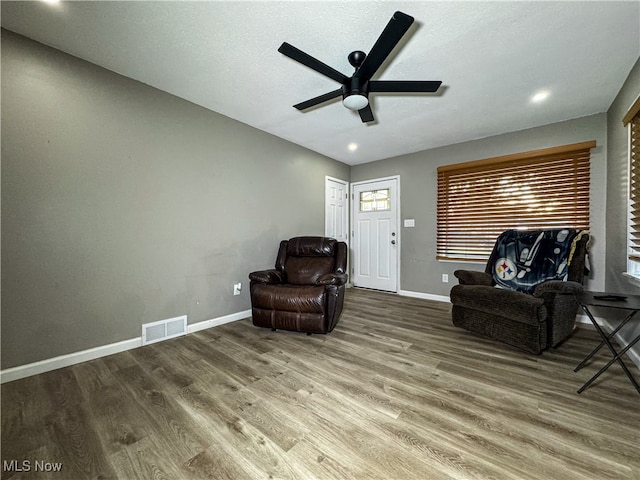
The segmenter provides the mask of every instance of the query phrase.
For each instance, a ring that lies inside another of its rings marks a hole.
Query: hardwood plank
[[[167,455],[166,442],[159,439],[154,434],[141,439],[135,443],[110,455],[109,460],[118,478],[130,480],[145,480],[149,479],[168,480],[182,479],[187,480],[204,478],[198,475],[191,475],[190,469],[182,467],[172,455]]]
[[[44,387],[43,380],[43,375],[37,375],[2,385],[0,397],[2,417],[1,428],[1,445],[2,459],[16,460],[20,463],[31,458],[33,454],[45,447],[47,441],[43,433],[44,427],[43,417],[51,413],[54,408]],[[9,472],[3,469],[1,479],[9,478]]]
[[[237,462],[234,456],[230,456],[223,450],[213,447],[211,447],[191,458],[185,465],[186,469],[190,471],[195,478],[207,478],[225,480],[238,480],[255,478],[251,474],[243,465],[244,462]]]
[[[252,408],[258,399],[244,388],[218,392],[210,389],[204,382],[195,384],[184,390],[181,396],[185,401],[185,410],[191,413],[198,421],[204,431],[210,432],[215,445],[195,456],[186,463],[188,468],[201,473],[217,471],[220,476],[232,475],[243,478],[247,474],[254,478],[266,477],[283,478],[307,478],[301,471],[302,466],[286,461],[285,452],[274,439],[283,439],[279,426],[281,419],[275,419],[274,425],[268,425],[262,417]],[[220,464],[221,459],[230,458],[230,465]],[[243,468],[244,475],[237,473],[237,468]],[[287,430],[292,428],[285,423]]]
[[[139,411],[145,412],[145,421],[157,432],[156,439],[164,441],[163,450],[172,452],[175,458],[184,461],[208,447],[209,441],[207,436],[203,434],[197,422],[177,404],[175,398],[163,391],[161,387],[149,377],[142,367],[136,366],[113,373],[128,391],[128,397],[142,407]]]
[[[154,432],[146,419],[147,413],[137,402],[132,402],[125,387],[113,375],[106,363],[99,359],[80,364],[72,367],[84,396],[86,408],[90,414],[105,455],[110,456],[122,449],[141,440]]]
[[[78,403],[70,407],[63,407],[48,415],[45,419],[45,425],[50,445],[46,445],[54,456],[49,459],[33,459],[34,463],[39,460],[45,460],[62,464],[59,478],[116,478],[115,473],[107,459],[95,427],[85,405]]]

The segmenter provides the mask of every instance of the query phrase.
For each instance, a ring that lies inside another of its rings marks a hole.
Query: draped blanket
[[[498,237],[489,262],[491,266],[493,278],[497,287],[515,290],[532,294],[538,284],[548,280],[566,280],[569,266],[575,250],[576,243],[586,231],[570,229],[558,229],[556,230],[537,230],[533,231],[515,230],[507,230]]]

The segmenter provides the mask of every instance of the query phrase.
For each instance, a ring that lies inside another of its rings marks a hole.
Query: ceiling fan
[[[359,50],[351,52],[348,56],[349,63],[356,69],[353,75],[349,77],[286,42],[279,47],[279,52],[304,65],[336,81],[341,84],[341,88],[294,105],[299,110],[304,110],[329,100],[342,96],[344,106],[351,110],[358,111],[362,122],[372,122],[374,119],[368,97],[369,93],[382,92],[391,92],[395,93],[408,92],[436,92],[441,85],[442,81],[410,81],[370,80],[413,23],[414,18],[397,10],[392,17],[372,48],[368,55]]]

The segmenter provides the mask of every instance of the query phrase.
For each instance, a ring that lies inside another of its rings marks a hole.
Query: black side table
[[[621,357],[640,340],[640,334],[634,338],[621,351],[616,351],[610,340],[615,338],[616,334],[632,319],[640,320],[640,315],[636,316],[640,309],[640,295],[614,294],[599,292],[592,292],[586,291],[576,296],[577,301],[585,313],[589,318],[602,338],[601,343],[573,370],[576,372],[582,368],[600,349],[605,343],[613,355],[613,358],[579,389],[577,393],[582,393],[594,381],[615,362],[618,362],[637,391],[640,393],[640,387],[623,361]],[[607,335],[596,321],[589,309],[590,306],[603,307],[630,311],[628,315],[612,332]]]

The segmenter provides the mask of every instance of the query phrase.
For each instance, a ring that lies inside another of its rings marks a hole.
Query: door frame
[[[350,225],[351,229],[350,233],[351,239],[350,245],[354,245],[350,250],[350,257],[357,254],[355,251],[357,244],[354,240],[355,234],[355,229],[354,225],[356,213],[356,208],[358,208],[358,202],[355,201],[354,194],[355,187],[377,182],[396,180],[395,208],[392,201],[392,209],[395,209],[396,223],[395,229],[397,241],[396,256],[396,288],[394,293],[398,293],[401,289],[401,244],[402,236],[400,227],[401,221],[401,199],[401,179],[399,174],[389,176],[365,180],[351,183],[350,188],[351,209],[350,212]],[[355,267],[353,262],[351,262],[350,273],[351,282],[352,284],[355,273]]]
[[[326,214],[328,203],[328,199],[326,194],[327,190],[327,185],[329,181],[341,184],[345,186],[345,192],[347,193],[346,202],[346,213],[344,223],[344,231],[346,235],[345,242],[347,246],[350,245],[350,237],[349,233],[350,229],[350,221],[351,205],[349,191],[350,193],[350,182],[337,178],[325,175],[325,197],[324,201],[325,213],[325,220],[324,235],[327,236],[327,223]]]

